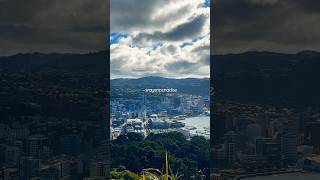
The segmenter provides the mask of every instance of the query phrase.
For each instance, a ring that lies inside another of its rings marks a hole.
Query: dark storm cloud
[[[164,32],[156,31],[156,32],[152,34],[145,33],[141,33],[133,40],[137,42],[153,40],[157,41],[161,41],[166,40],[173,41],[182,40],[186,38],[191,38],[200,33],[203,27],[206,20],[206,19],[205,15],[200,15],[183,24],[181,24],[177,26],[168,32]]]
[[[234,53],[246,51],[263,51],[261,50],[292,53],[308,49],[320,51],[320,23],[320,1],[316,0],[230,0],[216,0],[213,5],[214,47],[213,51],[218,54],[223,53]]]
[[[93,1],[89,0],[26,0],[0,0],[0,56],[22,52],[84,52],[101,50],[106,47],[107,31],[107,9],[108,9],[106,0],[97,0]]]
[[[156,28],[163,27],[166,23],[170,22],[174,19],[178,19],[182,17],[186,14],[190,13],[190,4],[180,7],[179,4],[174,4],[179,8],[174,11],[169,11],[162,13],[160,17],[154,18],[153,16],[156,11],[160,9],[165,5],[172,3],[171,0],[117,0],[111,0],[110,4],[111,6],[111,19],[110,23],[112,32],[119,32],[135,30],[142,30],[139,28]]]
[[[320,1],[318,0],[297,0],[296,2],[299,6],[303,7],[301,8],[303,9],[310,12],[313,11],[316,13],[319,13],[320,9]]]
[[[122,31],[120,30],[131,28],[134,24],[134,26],[147,25],[150,21],[150,16],[149,16],[152,12],[161,2],[159,1],[150,1],[132,0],[112,0],[110,5],[112,10],[111,13],[111,23],[112,31]]]

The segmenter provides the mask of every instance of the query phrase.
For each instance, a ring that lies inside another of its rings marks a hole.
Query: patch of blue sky
[[[180,48],[183,48],[187,46],[190,46],[194,43],[188,42],[183,42],[180,46]]]
[[[155,50],[160,47],[164,45],[162,43],[158,43],[150,46],[146,46],[135,44],[128,45],[130,46],[128,47],[135,48],[143,48],[153,50],[151,51]]]
[[[113,33],[110,33],[110,45],[114,44],[118,44],[121,39],[123,38],[127,38],[128,36],[128,34],[115,32],[111,32]]]
[[[152,47],[152,50],[155,50],[160,47],[164,45],[161,43],[156,43],[158,44],[154,44]]]
[[[130,46],[129,44],[129,47],[134,48],[146,48],[144,46],[135,44],[131,44]]]
[[[204,0],[204,2],[199,6],[202,8],[210,8],[210,1],[212,0]]]
[[[180,48],[184,48],[184,47],[193,45],[196,41],[203,39],[205,36],[196,36],[194,37],[193,37],[191,41],[187,42],[183,42],[180,46]]]

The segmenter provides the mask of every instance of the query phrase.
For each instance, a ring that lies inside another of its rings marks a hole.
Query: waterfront
[[[201,135],[203,135],[208,138],[210,137],[210,116],[196,116],[198,117],[194,117],[186,118],[187,119],[180,121],[184,123],[185,123],[186,126],[191,126],[196,128],[197,129],[190,130],[190,133],[194,135],[196,134]]]

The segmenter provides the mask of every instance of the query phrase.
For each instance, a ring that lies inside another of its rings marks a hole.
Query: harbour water
[[[186,126],[191,126],[197,128],[189,131],[193,135],[202,135],[209,139],[210,135],[210,116],[196,116],[198,117],[194,117],[186,118],[187,119],[180,121],[184,123],[185,123]]]

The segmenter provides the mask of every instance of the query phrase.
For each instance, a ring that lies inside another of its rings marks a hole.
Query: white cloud
[[[121,39],[118,44],[114,44],[110,46],[111,63],[111,78],[127,77],[134,78],[151,75],[177,78],[192,77],[209,77],[210,39],[210,35],[209,8],[200,8],[203,0],[129,0],[111,0],[111,32],[116,32],[128,34],[128,37]],[[187,42],[191,45],[183,46],[180,45]]]

